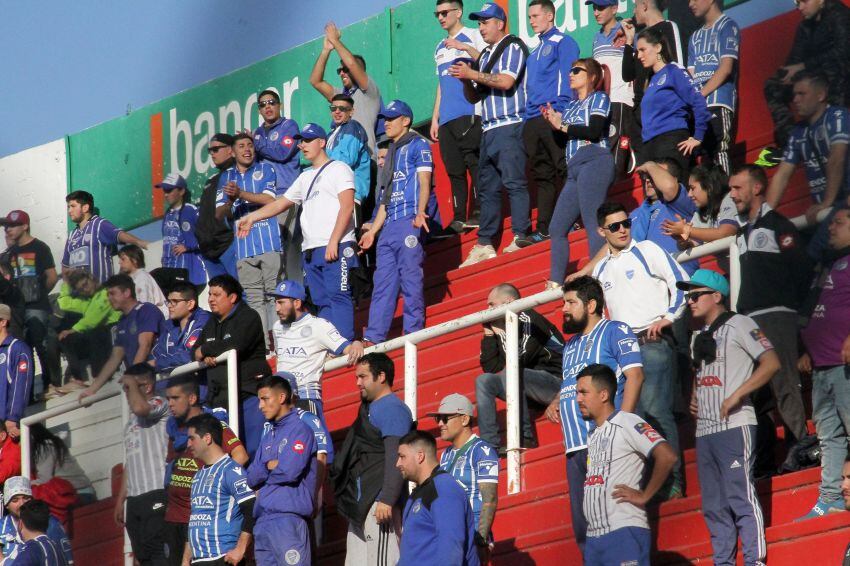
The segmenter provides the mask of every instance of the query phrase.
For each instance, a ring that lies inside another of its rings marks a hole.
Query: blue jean
[[[480,437],[495,447],[501,446],[501,442],[496,413],[496,398],[506,400],[506,375],[503,371],[498,373],[486,373],[478,376],[475,383],[479,430]],[[534,439],[534,434],[528,408],[528,398],[544,406],[548,405],[559,393],[561,380],[548,372],[543,370],[523,369],[520,381],[520,413],[522,432],[522,437],[526,439]]]
[[[483,132],[480,147],[478,183],[480,206],[480,224],[478,232],[478,244],[483,245],[491,245],[500,228],[502,216],[502,185],[507,191],[510,203],[513,233],[517,236],[525,236],[530,228],[530,202],[525,173],[526,158],[522,136],[523,123],[503,126]]]
[[[582,147],[569,162],[567,172],[567,180],[557,200],[549,231],[551,238],[551,253],[550,280],[559,283],[564,281],[569,261],[569,246],[568,235],[575,222],[581,217],[586,234],[592,258],[605,242],[597,231],[596,213],[600,205],[604,202],[615,175],[614,160],[610,151],[595,145]]]
[[[313,303],[318,309],[318,316],[331,322],[344,338],[354,340],[354,304],[350,282],[350,270],[359,265],[353,242],[346,242],[339,245],[337,260],[328,263],[325,259],[325,247],[318,247],[305,251],[303,264],[305,275],[305,283]]]
[[[669,443],[674,452],[679,455],[679,447],[678,432],[673,414],[673,380],[675,376],[675,359],[673,349],[667,341],[663,339],[657,342],[644,344],[640,346],[643,363],[644,380],[639,397],[639,414],[661,434]],[[681,457],[673,468],[672,477],[675,485],[681,486],[683,482],[681,462]]]
[[[822,452],[821,463],[821,484],[819,490],[821,500],[832,502],[841,498],[841,488],[843,464],[848,452],[848,434],[850,434],[850,366],[842,365],[813,372],[813,388],[812,392],[813,418]]]
[[[635,566],[650,566],[651,532],[648,528],[634,527],[624,527],[597,537],[591,537],[587,539],[584,564],[588,566],[609,566],[617,564],[627,564]]]
[[[571,452],[566,455],[566,468],[568,484],[572,526],[575,539],[580,550],[584,555],[586,544],[587,523],[583,512],[584,485],[587,473],[587,448]]]

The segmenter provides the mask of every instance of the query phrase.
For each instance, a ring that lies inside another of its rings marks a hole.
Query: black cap
[[[210,143],[216,141],[224,144],[228,146],[232,146],[234,142],[234,138],[232,135],[225,133],[217,133],[210,138]]]

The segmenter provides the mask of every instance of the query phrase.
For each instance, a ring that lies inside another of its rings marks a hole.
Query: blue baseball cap
[[[297,395],[298,388],[297,379],[293,373],[285,371],[280,371],[275,373],[275,375],[284,379],[290,384],[293,394]]]
[[[586,0],[584,5],[595,5],[600,7],[604,7],[617,6],[618,4],[618,0]]]
[[[302,301],[306,300],[306,292],[304,287],[300,282],[289,280],[282,280],[277,286],[274,291],[266,294],[273,297],[284,298],[297,299]]]
[[[178,188],[187,189],[187,184],[184,178],[180,175],[175,173],[171,173],[161,182],[154,187],[160,188],[166,191]]]
[[[403,116],[413,119],[413,114],[411,109],[408,104],[400,100],[392,100],[378,116],[385,119],[394,119],[398,117]]]
[[[707,287],[721,293],[724,297],[728,297],[730,290],[728,280],[722,275],[715,271],[707,269],[698,269],[691,277],[690,281],[681,281],[676,284],[677,288],[681,290],[688,291],[700,288]]]
[[[479,11],[471,13],[468,17],[472,20],[485,20],[495,18],[506,22],[506,15],[503,9],[498,4],[492,3],[484,3]]]
[[[315,123],[309,123],[300,130],[293,138],[297,140],[301,139],[306,140],[323,139],[327,139],[327,134],[324,128]]]

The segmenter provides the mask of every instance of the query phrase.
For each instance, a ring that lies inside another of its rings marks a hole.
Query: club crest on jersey
[[[633,277],[635,273],[635,271],[633,270],[627,270],[625,273],[628,279],[631,280]]]
[[[260,170],[256,170],[252,175],[252,179],[256,181],[257,181],[261,180],[263,176],[263,172]]]
[[[186,232],[188,232],[192,230],[191,224],[187,221],[184,221],[181,226],[183,231]]]
[[[299,440],[295,442],[292,446],[292,450],[298,454],[302,454],[304,452],[305,448],[305,447],[304,443]]]
[[[301,556],[299,551],[295,549],[291,549],[286,552],[284,557],[287,564],[290,565],[294,565],[299,563],[301,559]]]
[[[635,430],[640,434],[644,436],[652,442],[654,442],[662,439],[661,435],[655,430],[652,426],[645,422],[642,422],[635,425]]]
[[[5,353],[1,353],[3,354],[0,354],[0,364],[4,364],[6,361],[7,357]]]
[[[662,86],[666,83],[667,75],[662,75],[658,80],[656,84],[658,85],[656,86]]]
[[[422,501],[418,500],[413,505],[411,509],[412,513],[417,513],[420,511],[421,507],[421,502]]]
[[[418,238],[413,235],[409,235],[405,238],[404,243],[405,241],[405,246],[411,249],[415,248],[418,244]]]
[[[313,331],[312,327],[308,326],[303,327],[305,328],[300,329],[300,336],[304,338],[308,338],[312,335]]]
[[[347,258],[352,258],[355,254],[355,250],[351,247],[346,247],[343,251],[343,256]]]
[[[277,141],[279,138],[279,133],[277,132],[272,132],[269,137],[270,140],[273,141]]]

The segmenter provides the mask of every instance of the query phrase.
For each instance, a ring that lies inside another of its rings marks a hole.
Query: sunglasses
[[[577,75],[583,72],[587,72],[587,69],[580,67],[574,67],[570,69],[570,74],[573,75]]]
[[[165,303],[169,306],[175,306],[182,302],[188,302],[188,299],[184,299],[180,298],[182,299],[167,299]]]
[[[330,105],[329,107],[330,111],[335,112],[335,111],[346,112],[350,112],[352,109],[352,107],[336,105]]]
[[[337,69],[336,71],[338,75],[342,73],[350,74],[349,69],[347,66],[342,66],[338,68]]]
[[[438,424],[442,423],[443,424],[447,424],[450,419],[462,416],[459,414],[456,414],[452,415],[438,415],[434,418]]]
[[[272,99],[272,100],[259,101],[258,103],[258,107],[263,108],[267,106],[275,106],[279,104],[280,103],[276,101]]]
[[[434,17],[437,18],[446,18],[448,14],[456,10],[457,9],[453,9],[449,10],[445,10],[435,11],[434,13]]]
[[[619,232],[621,227],[626,229],[630,229],[632,225],[632,218],[628,218],[622,221],[613,222],[604,227],[606,229],[613,233]]]
[[[710,290],[705,290],[701,291],[696,291],[689,293],[685,294],[686,301],[690,303],[692,302],[696,302],[701,296],[715,293],[718,291]]]
[[[212,155],[216,153],[220,150],[227,147],[229,147],[225,145],[222,145],[218,146],[210,146],[208,149],[208,153]]]

